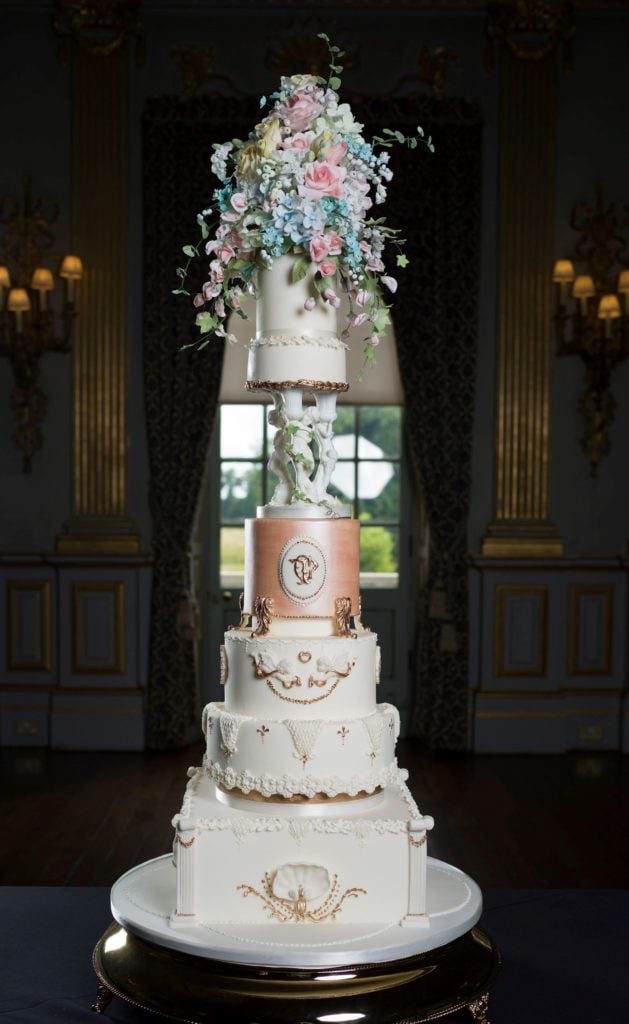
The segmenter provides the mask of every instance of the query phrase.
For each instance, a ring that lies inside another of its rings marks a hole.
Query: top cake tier
[[[245,582],[242,612],[252,617],[256,635],[310,636],[351,635],[354,617],[359,617],[359,522],[349,519],[258,519],[245,521]]]
[[[256,336],[250,343],[247,376],[248,390],[280,390],[290,387],[301,387],[315,390],[348,391],[346,363],[346,345],[338,338],[336,310],[328,303],[323,301],[315,287],[313,267],[299,282],[292,282],[292,271],[295,261],[293,256],[284,255],[276,259],[271,269],[260,274],[259,294],[256,306]],[[305,303],[311,299],[315,301],[311,310],[305,308]]]

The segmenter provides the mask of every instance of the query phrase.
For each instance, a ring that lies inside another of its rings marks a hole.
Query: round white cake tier
[[[292,271],[295,261],[294,256],[283,256],[274,260],[273,267],[259,273],[259,293],[256,305],[256,336],[250,344],[247,378],[249,388],[278,389],[285,387],[323,388],[331,390],[347,390],[346,345],[338,338],[336,310],[321,298],[314,284],[314,267],[310,267],[306,275],[298,282],[292,282]],[[310,299],[315,300],[313,310],[305,310],[305,302]]]
[[[242,923],[229,921],[211,922],[201,919],[186,929],[173,929],[169,922],[176,895],[176,871],[170,854],[136,866],[121,877],[112,888],[111,905],[113,917],[121,926],[153,943],[188,954],[235,963],[281,967],[326,967],[391,961],[441,947],[469,931],[479,919],[483,900],[478,885],[458,868],[429,857],[427,868],[427,913],[429,925],[426,929],[403,928],[384,906],[381,920],[356,924],[344,924],[341,918],[330,923],[280,925],[277,921]]]
[[[333,720],[345,717],[358,718],[370,715],[376,707],[376,689],[380,668],[380,654],[375,633],[359,633],[356,638],[318,635],[304,636],[303,621],[289,623],[300,628],[298,637],[266,636],[254,639],[249,631],[227,631],[222,652],[221,680],[225,685],[225,709],[232,713],[257,717]],[[315,619],[315,625],[320,631],[320,624]]]
[[[244,793],[255,792],[268,797],[278,795],[286,798],[300,795],[311,798],[322,795],[328,797],[372,793],[379,787],[395,783],[406,777],[396,765],[395,746],[399,731],[399,714],[393,705],[381,704],[370,715],[335,720],[255,717],[229,713],[221,703],[210,703],[203,710],[203,729],[206,740],[206,769],[216,783],[230,790],[236,788]]]

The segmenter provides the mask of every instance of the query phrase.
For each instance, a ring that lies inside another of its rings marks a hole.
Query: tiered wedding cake
[[[271,464],[280,479],[273,501],[246,523],[245,576],[241,624],[227,631],[220,656],[224,701],[209,704],[202,713],[206,750],[203,766],[193,770],[176,826],[177,902],[170,924],[183,927],[197,921],[242,923],[341,920],[346,923],[426,925],[426,838],[433,821],[418,811],[394,757],[400,717],[392,705],[375,703],[380,661],[376,635],[361,623],[359,587],[359,524],[325,492],[334,462],[332,434],[337,390],[346,390],[345,348],[337,337],[334,308],[304,311],[312,286],[308,277],[291,284],[291,257],[282,257],[263,275],[257,309],[257,332],[250,351],[248,387],[270,389],[276,402],[272,419],[279,425]],[[319,503],[290,500],[289,482],[300,467],[311,481],[316,460]],[[304,392],[314,394],[315,405],[303,405]]]
[[[434,821],[417,809],[394,756],[400,718],[393,705],[375,703],[380,661],[377,637],[361,621],[359,586],[359,525],[329,491],[337,456],[333,440],[337,393],[347,390],[346,351],[350,327],[366,329],[365,361],[370,363],[389,318],[382,291],[397,289],[381,258],[386,244],[400,245],[393,230],[366,212],[386,196],[388,149],[396,140],[414,149],[418,140],[390,130],[370,145],[338,94],[339,50],[333,47],[330,79],[301,75],[283,79],[269,111],[248,138],[216,146],[212,165],[221,182],[212,207],[199,215],[202,240],[183,249],[187,256],[209,255],[209,277],[193,300],[204,345],[216,334],[230,339],[228,317],[241,312],[241,297],[255,291],[257,329],[249,351],[247,388],[273,395],[269,421],[276,430],[269,466],[278,481],[271,501],[246,523],[245,574],[240,623],[226,632],[219,673],[225,700],[209,704],[202,712],[206,751],[202,766],[191,769],[183,804],[175,819],[174,859],[167,855],[132,869],[112,887],[112,911],[122,927],[154,943],[221,962],[289,967],[386,962],[446,944],[473,928],[482,907],[477,885],[459,870],[427,857],[427,837]],[[343,289],[348,305],[348,324],[339,335],[336,319]],[[180,291],[185,291],[186,267],[179,269]],[[405,267],[406,257],[398,251],[397,264]]]

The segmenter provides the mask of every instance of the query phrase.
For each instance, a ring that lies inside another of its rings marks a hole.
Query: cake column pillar
[[[409,881],[408,908],[407,913],[400,923],[404,927],[419,927],[428,928],[430,923],[426,910],[427,841],[427,831],[433,827],[434,821],[430,816],[419,819],[412,819],[409,823]]]
[[[171,927],[183,927],[195,924],[197,919],[195,910],[196,868],[196,855],[195,844],[199,831],[195,828],[187,828],[179,826],[175,834],[176,854],[176,873],[177,885],[176,908],[170,919]]]

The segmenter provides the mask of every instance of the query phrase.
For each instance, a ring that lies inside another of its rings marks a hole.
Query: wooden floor
[[[433,815],[436,823],[430,841],[430,854],[467,870],[482,886],[530,888],[629,887],[629,759],[615,754],[574,754],[558,756],[484,756],[433,754],[413,741],[402,741],[398,748],[400,763],[411,772],[411,787],[422,811]],[[172,841],[171,817],[179,810],[188,766],[201,763],[201,745],[172,753],[63,753],[32,749],[0,751],[2,786],[0,809],[3,833],[0,845],[0,882],[4,884],[47,885],[109,885],[130,866],[168,851]]]

